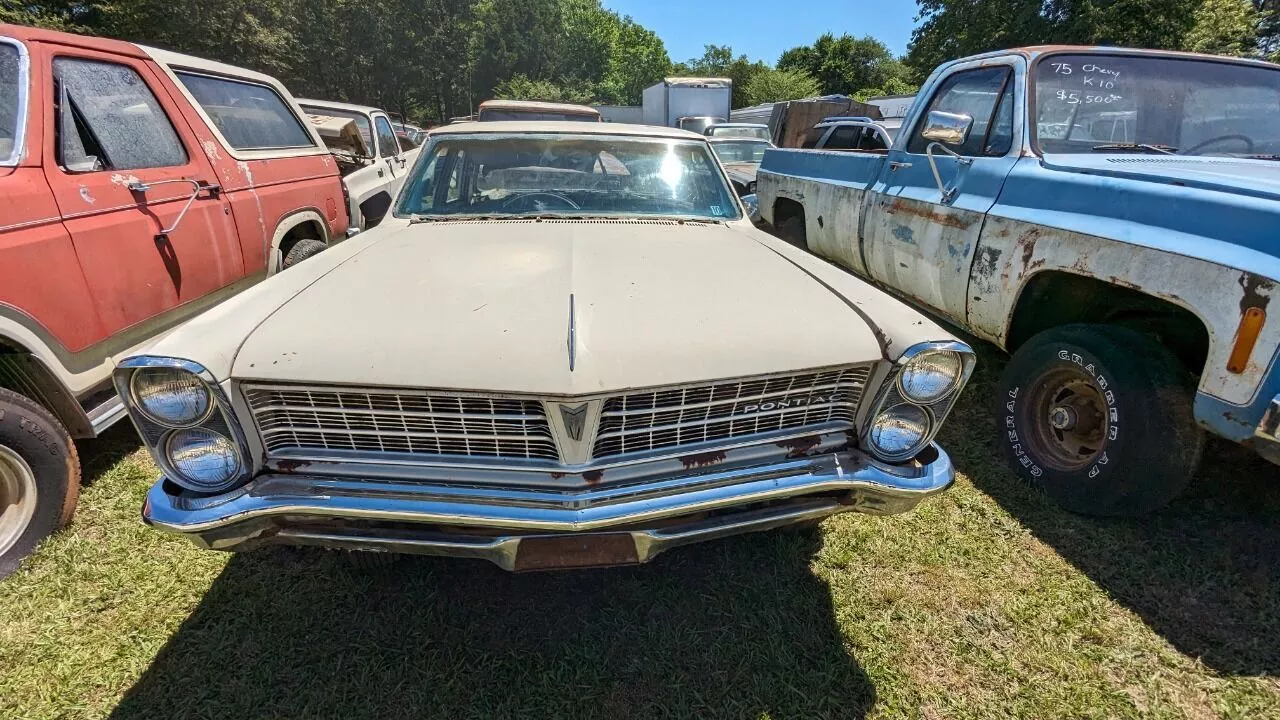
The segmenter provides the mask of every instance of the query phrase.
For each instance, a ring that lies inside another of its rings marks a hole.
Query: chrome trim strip
[[[0,158],[0,167],[14,167],[20,164],[25,154],[25,145],[31,87],[31,62],[29,52],[23,43],[16,39],[0,35],[0,44],[14,46],[17,52],[18,96],[15,117],[16,124],[12,150],[7,158]]]
[[[569,293],[569,316],[567,344],[569,368],[570,372],[575,371],[576,357],[576,324],[575,301],[574,294]]]
[[[628,526],[757,503],[818,494],[852,493],[863,512],[900,512],[916,503],[894,504],[894,500],[918,500],[947,489],[955,478],[949,457],[938,447],[936,457],[928,465],[889,469],[857,451],[672,479],[665,482],[564,493],[371,481],[355,478],[326,478],[297,475],[265,475],[219,498],[202,498],[191,504],[167,491],[170,486],[164,479],[152,486],[143,509],[144,520],[159,529],[180,534],[199,534],[231,528],[254,520],[272,518],[288,526],[299,518],[404,522],[521,531],[582,532]]]
[[[108,428],[128,415],[128,409],[123,400],[117,395],[106,401],[88,412],[89,418],[95,435],[100,434]]]

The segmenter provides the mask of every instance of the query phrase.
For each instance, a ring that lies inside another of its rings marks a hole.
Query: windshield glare
[[[1137,56],[1101,55],[1052,55],[1036,64],[1035,121],[1034,138],[1043,153],[1085,153],[1108,150],[1105,145],[1146,145],[1181,154],[1237,156],[1280,153],[1280,71],[1225,62]]]
[[[762,161],[765,151],[770,147],[769,143],[749,141],[739,141],[721,142],[717,141],[710,144],[713,150],[722,163],[737,163],[741,162],[758,163]]]
[[[425,161],[420,161],[400,197],[398,215],[447,216],[675,216],[720,220],[737,219],[740,213],[717,165],[707,151],[705,142],[599,135],[490,135],[442,136],[430,144]]]
[[[764,140],[771,140],[768,127],[712,127],[709,131],[711,136],[716,137],[737,137],[752,138]]]
[[[19,58],[17,48],[10,44],[0,42],[0,162],[7,162],[16,151],[15,144],[18,120],[17,115],[19,96],[18,62]]]

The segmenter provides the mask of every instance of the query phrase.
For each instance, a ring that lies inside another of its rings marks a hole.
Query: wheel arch
[[[0,325],[0,387],[16,392],[41,405],[58,419],[73,438],[89,438],[95,436],[92,422],[71,390],[33,347],[30,341],[20,339]]]
[[[293,212],[283,218],[277,225],[268,257],[268,274],[274,274],[281,269],[283,258],[298,240],[306,238],[319,240],[327,245],[331,244],[328,223],[317,208],[305,208]]]

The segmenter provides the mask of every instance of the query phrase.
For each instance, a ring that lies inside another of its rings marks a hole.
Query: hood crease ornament
[[[575,311],[574,296],[571,292],[569,296],[569,317],[567,343],[569,370],[573,373],[576,363],[576,332]]]

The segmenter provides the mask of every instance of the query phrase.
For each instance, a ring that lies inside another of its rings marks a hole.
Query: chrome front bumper
[[[142,518],[155,528],[187,536],[205,548],[243,551],[267,544],[319,545],[349,549],[484,558],[510,571],[642,563],[673,546],[823,518],[843,511],[890,515],[911,510],[922,498],[944,491],[955,479],[949,456],[933,445],[912,464],[887,466],[856,450],[621,485],[610,485],[573,491],[328,477],[317,475],[263,474],[241,488],[213,498],[195,498],[163,479],[148,492]]]

